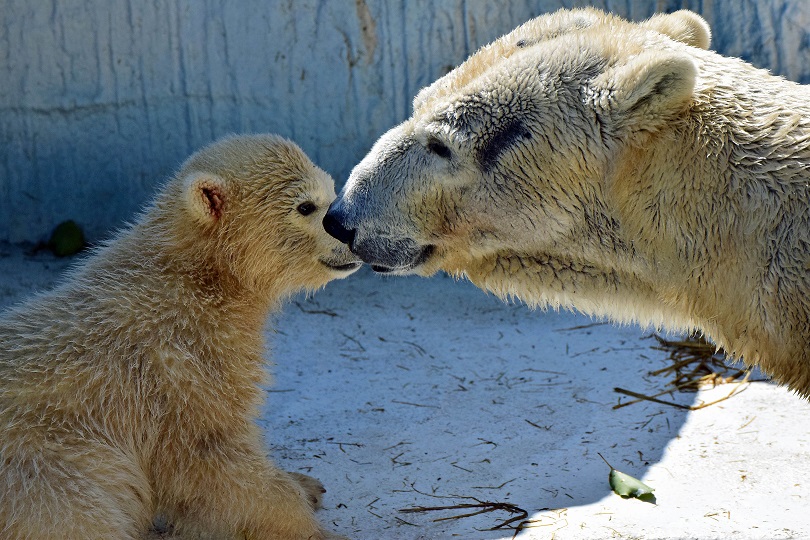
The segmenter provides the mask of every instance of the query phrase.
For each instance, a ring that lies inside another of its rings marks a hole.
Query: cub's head
[[[286,292],[320,287],[332,279],[345,277],[359,268],[360,263],[347,247],[324,232],[321,222],[335,194],[332,178],[314,165],[294,143],[274,135],[229,136],[200,150],[186,161],[156,205],[165,209],[161,214],[169,223],[175,242],[185,247],[185,253],[194,252],[218,275],[229,276],[248,288]]]
[[[413,117],[383,135],[351,174],[344,189],[327,214],[324,225],[335,237],[351,246],[352,251],[380,272],[429,274],[439,269],[458,271],[469,261],[504,251],[542,250],[569,244],[586,226],[611,227],[600,207],[600,183],[622,150],[640,146],[679,119],[691,102],[697,71],[695,57],[709,42],[708,25],[690,11],[659,16],[637,24],[591,9],[559,12],[532,20],[477,52],[462,65],[416,95]]]

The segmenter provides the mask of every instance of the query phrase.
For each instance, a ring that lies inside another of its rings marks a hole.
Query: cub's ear
[[[597,109],[609,119],[611,123],[621,131],[629,131],[630,133],[655,132],[680,114],[692,100],[697,72],[697,67],[693,59],[684,53],[650,51],[639,54],[627,63],[609,69],[595,78],[592,83]]]
[[[194,220],[201,224],[212,224],[218,222],[221,218],[228,201],[227,185],[223,178],[213,173],[201,172],[193,172],[184,177],[183,180],[186,208]]]
[[[654,30],[666,35],[675,40],[697,48],[708,49],[711,38],[711,31],[709,25],[700,15],[688,10],[680,10],[670,14],[658,14],[639,24],[643,27]]]

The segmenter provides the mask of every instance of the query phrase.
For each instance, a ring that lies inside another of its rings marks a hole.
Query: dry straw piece
[[[615,392],[632,397],[637,399],[617,404],[613,407],[615,410],[644,400],[687,410],[698,410],[725,400],[739,393],[747,387],[751,372],[750,368],[745,367],[741,368],[731,366],[724,352],[700,336],[693,335],[681,340],[667,340],[656,334],[654,336],[658,343],[653,349],[669,352],[670,365],[649,373],[654,376],[671,376],[666,389],[653,395],[647,395],[621,388],[614,388]],[[729,394],[719,399],[694,405],[686,405],[657,398],[663,395],[675,392],[696,392],[701,389],[734,382],[735,386]]]

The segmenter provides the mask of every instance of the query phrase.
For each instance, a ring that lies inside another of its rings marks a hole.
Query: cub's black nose
[[[348,229],[340,222],[340,214],[333,205],[327,212],[323,220],[323,225],[327,233],[334,237],[341,242],[351,246],[355,236],[356,230],[354,229]]]

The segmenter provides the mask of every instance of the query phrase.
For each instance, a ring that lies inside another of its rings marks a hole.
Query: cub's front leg
[[[321,527],[314,515],[315,505],[320,503],[315,493],[322,494],[320,483],[308,482],[306,489],[298,479],[279,469],[259,453],[259,449],[250,444],[207,450],[195,456],[186,457],[184,465],[178,468],[164,499],[172,521],[182,537],[201,537],[244,538],[248,540],[322,540],[335,537]]]

